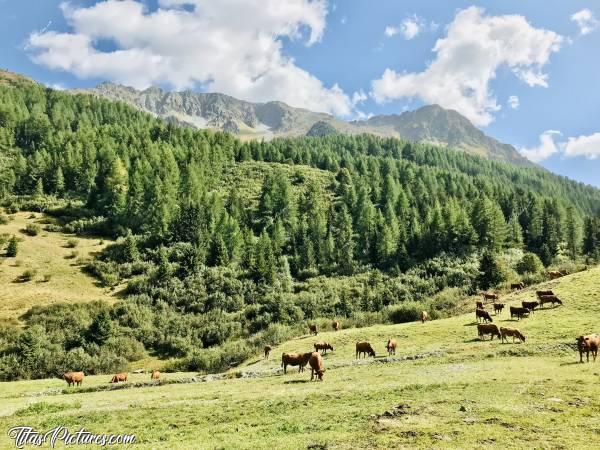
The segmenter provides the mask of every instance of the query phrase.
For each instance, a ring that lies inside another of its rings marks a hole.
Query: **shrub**
[[[51,280],[52,276],[51,274],[44,274],[43,277],[43,282],[47,283],[48,282]]]
[[[27,269],[18,277],[18,281],[21,282],[28,282],[34,279],[38,272],[34,269]]]
[[[66,241],[65,247],[68,248],[74,248],[78,246],[79,242],[77,239],[71,238]]]
[[[35,224],[27,224],[24,231],[25,231],[26,234],[30,236],[36,236],[40,233],[41,229],[41,227],[39,225]]]
[[[10,222],[10,218],[7,216],[3,214],[0,214],[0,225],[5,225],[9,223]]]
[[[521,274],[529,273],[534,274],[541,272],[544,268],[543,264],[539,257],[533,253],[529,252],[524,254],[520,261],[517,263],[516,268],[518,273]]]
[[[66,257],[65,255],[65,259],[74,259],[78,257],[79,256],[79,252],[75,250],[72,250]]]
[[[421,312],[427,309],[422,303],[418,302],[406,302],[402,304],[390,306],[387,310],[388,320],[394,324],[412,322],[420,320]]]

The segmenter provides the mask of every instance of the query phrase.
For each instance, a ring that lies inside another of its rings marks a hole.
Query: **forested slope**
[[[347,317],[359,324],[389,319],[408,302],[421,301],[430,303],[412,305],[409,312],[426,306],[435,315],[448,314],[454,304],[443,293],[453,289],[452,298],[520,276],[539,279],[543,264],[559,264],[598,257],[600,191],[539,169],[494,162],[439,147],[365,135],[357,136],[334,135],[242,143],[229,134],[178,128],[117,102],[54,91],[20,78],[3,76],[0,91],[0,199],[6,211],[35,208],[52,214],[72,232],[121,237],[85,268],[107,287],[126,282],[128,299],[117,304],[31,310],[23,319],[27,330],[9,330],[0,345],[4,367],[20,366],[22,370],[9,376],[39,376],[64,367],[83,366],[99,371],[121,365],[147,351],[166,357],[180,357],[184,366],[212,370],[237,363],[262,343],[284,339],[307,319],[336,316]],[[20,359],[20,340],[35,347],[48,362],[30,366]]]

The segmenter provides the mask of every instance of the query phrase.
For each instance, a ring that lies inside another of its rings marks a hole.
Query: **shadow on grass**
[[[577,360],[578,361],[564,362],[559,364],[559,366],[565,366],[578,365],[582,364],[581,362]]]
[[[468,323],[467,323],[462,326],[475,326],[479,323],[476,321]]]
[[[285,381],[284,384],[299,384],[308,383],[311,381],[309,380],[288,380],[290,381]]]

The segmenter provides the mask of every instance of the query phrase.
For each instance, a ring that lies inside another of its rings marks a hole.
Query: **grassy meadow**
[[[95,433],[135,433],[138,442],[130,448],[222,449],[493,448],[545,448],[549,449],[596,448],[600,432],[600,362],[579,365],[574,345],[576,335],[600,331],[600,271],[598,267],[505,296],[501,300],[513,305],[535,297],[535,288],[551,288],[564,301],[564,306],[539,310],[523,321],[511,321],[507,309],[493,321],[500,326],[517,326],[527,337],[525,344],[478,340],[474,313],[436,321],[319,332],[318,337],[302,336],[276,347],[267,361],[259,355],[233,370],[227,379],[209,382],[189,382],[193,374],[163,374],[164,384],[151,385],[148,375],[131,375],[130,388],[105,391],[110,375],[87,377],[81,388],[67,388],[61,379],[0,383],[0,449],[14,446],[5,433],[11,426],[26,425],[44,431],[61,424],[77,430],[82,426]],[[285,376],[277,372],[282,351],[308,351],[316,340],[329,341],[335,349],[324,356],[326,370],[323,382],[309,382],[310,372],[299,373],[292,367]],[[365,339],[372,343],[378,355],[359,364],[354,361],[354,342]],[[386,359],[385,342],[390,336],[399,340],[395,361]]]
[[[75,302],[95,300],[114,301],[114,296],[109,290],[99,287],[94,279],[82,272],[78,259],[87,258],[99,251],[110,242],[93,238],[77,237],[63,233],[46,231],[43,226],[53,219],[38,213],[19,212],[8,216],[10,220],[5,224],[0,224],[0,235],[9,238],[14,235],[19,239],[17,256],[13,258],[6,257],[4,252],[0,252],[0,321],[15,320],[34,305],[47,305],[59,302]],[[41,229],[35,237],[25,233],[27,225],[36,225]],[[21,278],[26,271],[32,271],[34,277],[29,281],[25,281]]]

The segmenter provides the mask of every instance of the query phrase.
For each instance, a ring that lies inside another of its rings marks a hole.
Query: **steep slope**
[[[386,137],[400,137],[415,141],[426,141],[456,148],[491,159],[505,161],[523,165],[533,165],[519,153],[514,147],[500,142],[486,135],[458,112],[444,109],[437,105],[432,105],[398,115],[386,115],[376,116],[364,121],[343,122],[330,115],[292,107],[282,102],[252,103],[218,93],[170,92],[154,87],[141,91],[132,88],[110,83],[103,83],[95,88],[76,92],[83,92],[129,103],[140,109],[172,122],[197,128],[212,128],[234,133],[244,139],[268,139],[279,136],[319,136],[338,133],[354,134],[369,133]]]

